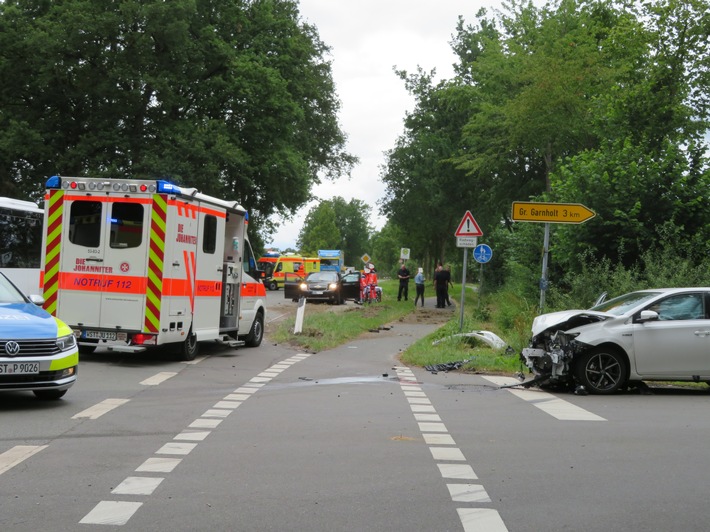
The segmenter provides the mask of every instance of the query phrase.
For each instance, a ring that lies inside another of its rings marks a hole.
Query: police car
[[[39,306],[44,302],[40,296],[26,297],[0,272],[0,391],[32,391],[40,399],[60,399],[76,380],[78,361],[78,350],[73,331],[62,321],[52,316]]]

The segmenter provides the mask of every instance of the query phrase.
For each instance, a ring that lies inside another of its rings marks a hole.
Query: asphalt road
[[[78,383],[61,401],[44,403],[27,394],[13,393],[0,395],[0,530],[245,531],[376,531],[706,530],[709,417],[706,412],[710,393],[705,390],[656,390],[654,395],[580,396],[501,388],[501,377],[428,372],[401,366],[396,355],[436,326],[411,319],[326,352],[308,355],[270,342],[268,336],[260,348],[232,350],[218,346],[205,347],[195,363],[177,363],[165,355],[134,355],[99,353],[82,358]],[[272,319],[290,309],[273,298],[268,294]]]

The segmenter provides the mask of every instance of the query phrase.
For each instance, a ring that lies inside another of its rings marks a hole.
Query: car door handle
[[[694,331],[694,335],[698,336],[703,337],[710,335],[710,331],[706,330],[704,331]]]

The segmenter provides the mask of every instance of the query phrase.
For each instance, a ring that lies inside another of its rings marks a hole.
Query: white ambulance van
[[[236,202],[216,198],[160,180],[107,179],[53,176],[47,182],[45,200],[42,284],[46,310],[64,321],[74,330],[81,353],[93,352],[99,345],[115,351],[136,352],[167,344],[172,345],[181,360],[191,360],[197,355],[198,342],[215,341],[234,346],[246,345],[253,347],[260,345],[264,332],[266,291],[247,237],[248,212]]]

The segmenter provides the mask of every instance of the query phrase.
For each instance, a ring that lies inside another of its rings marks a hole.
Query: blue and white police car
[[[73,332],[64,322],[52,316],[41,307],[43,300],[38,296],[26,297],[0,272],[0,391],[32,391],[40,399],[60,399],[76,381],[78,362],[78,349]]]

